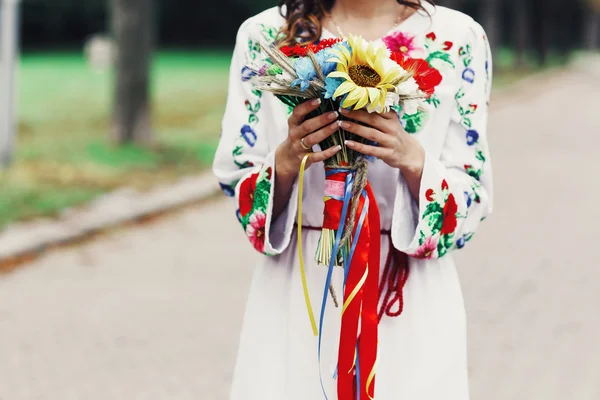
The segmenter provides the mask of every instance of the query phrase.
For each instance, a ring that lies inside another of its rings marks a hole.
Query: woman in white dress
[[[490,51],[483,28],[467,15],[425,1],[377,0],[288,0],[247,20],[239,30],[231,68],[228,98],[214,170],[225,193],[234,198],[238,218],[253,247],[264,255],[256,268],[245,313],[231,396],[232,400],[336,399],[336,376],[341,310],[331,305],[325,309],[320,358],[307,314],[296,247],[298,172],[301,160],[309,150],[337,128],[338,113],[308,119],[304,117],[318,106],[308,101],[291,111],[271,94],[254,90],[249,79],[248,62],[262,57],[258,41],[283,45],[315,43],[323,39],[353,34],[384,45],[409,57],[424,59],[443,76],[429,102],[429,111],[393,118],[354,110],[343,118],[368,124],[349,123],[345,129],[379,143],[375,146],[347,143],[369,157],[368,177],[379,206],[382,228],[378,362],[375,400],[468,400],[465,309],[452,253],[466,244],[492,208],[491,168],[486,135],[491,76]],[[322,150],[315,146],[304,181],[302,235],[305,255],[315,254],[323,218],[324,169],[321,162],[336,153],[336,148]],[[306,272],[311,298],[320,299],[328,270],[306,256]],[[343,271],[334,271],[332,286],[342,294]]]

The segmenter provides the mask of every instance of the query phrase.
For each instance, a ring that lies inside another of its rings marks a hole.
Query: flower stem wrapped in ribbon
[[[329,292],[337,299],[331,287],[332,268],[344,267],[344,279],[341,329],[338,359],[338,400],[371,400],[374,396],[377,351],[380,251],[380,215],[371,186],[367,180],[368,164],[364,156],[345,146],[346,139],[362,143],[363,139],[349,132],[340,129],[318,145],[323,149],[339,145],[343,149],[325,163],[326,174],[322,231],[315,258],[318,263],[328,267],[318,325],[315,320],[308,292],[301,244],[303,179],[308,153],[301,165],[298,201],[298,250],[304,294],[313,331],[318,337],[318,352],[320,358],[323,321]],[[382,44],[370,43],[359,37],[351,36],[344,39],[327,39],[316,44],[279,48],[260,45],[267,57],[263,66],[250,65],[245,67],[257,89],[271,92],[285,104],[293,108],[308,99],[322,98],[321,107],[309,117],[343,108],[360,109],[379,113],[400,109],[407,113],[414,113],[425,108],[425,101],[441,81],[441,75],[424,60],[409,59],[398,53],[392,53]]]

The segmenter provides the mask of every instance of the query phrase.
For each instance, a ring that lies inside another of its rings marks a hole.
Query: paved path
[[[0,400],[78,400],[227,399],[242,313],[255,256],[246,244],[228,203],[223,201],[190,209],[156,223],[115,233],[81,247],[52,253],[29,266],[0,279]],[[597,176],[600,141],[600,114],[596,100],[600,84],[582,76],[574,76],[541,91],[524,105],[504,101],[495,108],[491,121],[491,138],[496,180],[496,211],[470,246],[458,256],[470,321],[470,363],[473,400],[598,400],[600,396],[600,264],[597,258],[600,186]]]

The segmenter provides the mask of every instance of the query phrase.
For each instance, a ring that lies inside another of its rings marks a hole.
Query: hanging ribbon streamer
[[[326,196],[324,228],[336,230],[324,288],[318,326],[317,328],[308,291],[302,248],[302,201],[304,173],[309,154],[302,161],[299,178],[298,207],[298,250],[304,295],[313,333],[318,336],[318,349],[319,371],[323,393],[327,399],[321,372],[321,352],[324,318],[329,290],[338,252],[343,251],[344,280],[340,340],[338,355],[337,380],[337,388],[338,400],[373,400],[377,360],[378,334],[378,315],[380,252],[380,215],[371,186],[368,182],[360,195],[353,198],[357,172],[342,168],[326,170],[326,178],[330,185],[344,184],[343,196]],[[350,209],[354,200],[358,203],[354,208],[358,219],[353,223],[351,243],[342,243]]]
[[[309,293],[304,263],[302,241],[302,207],[304,175],[305,173],[306,165],[311,153],[307,153],[304,157],[301,164],[299,175],[298,200],[298,212],[297,221],[298,229],[297,234],[298,248],[298,252],[301,276],[305,301],[313,333],[316,337],[318,333]]]

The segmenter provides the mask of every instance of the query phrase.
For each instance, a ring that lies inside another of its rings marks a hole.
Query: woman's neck
[[[397,15],[398,11],[403,7],[395,0],[336,0],[332,12],[335,10],[341,14],[344,18],[354,19],[377,18],[383,16]]]
[[[409,16],[412,10],[403,5],[399,4],[397,0],[336,0],[328,18],[325,22],[326,28],[338,35],[354,34],[363,36],[366,40],[374,40],[383,36],[401,20]]]

